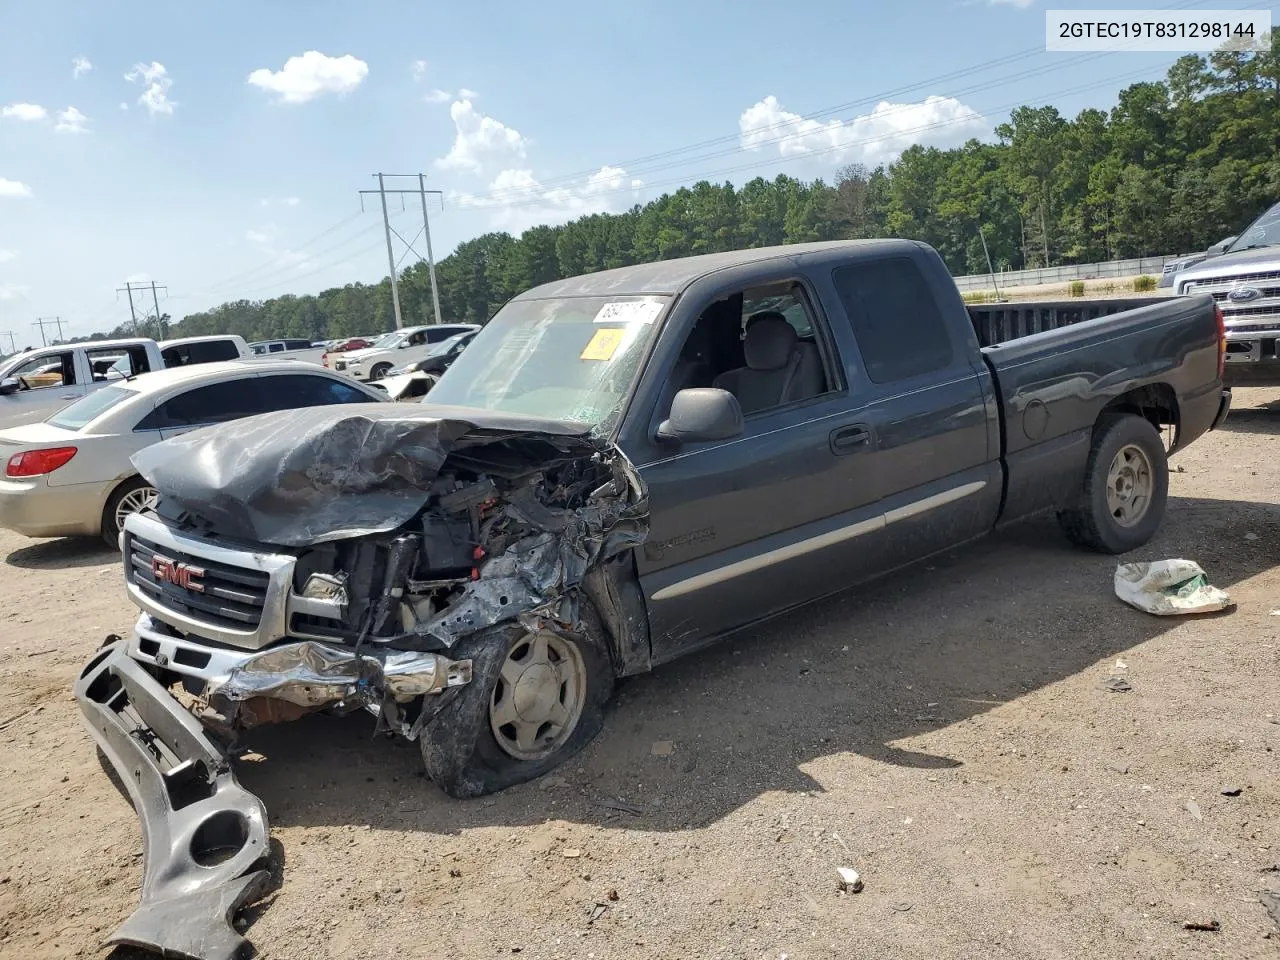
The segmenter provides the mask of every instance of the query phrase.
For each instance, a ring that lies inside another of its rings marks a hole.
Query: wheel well
[[[1166,439],[1166,447],[1170,450],[1176,447],[1180,418],[1180,413],[1176,396],[1172,388],[1166,383],[1155,383],[1134,389],[1114,398],[1106,404],[1095,423],[1095,430],[1104,417],[1115,414],[1131,414],[1143,417],[1162,433],[1168,428],[1172,435]]]

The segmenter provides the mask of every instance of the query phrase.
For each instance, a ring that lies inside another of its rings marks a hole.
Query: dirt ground
[[[1280,389],[1240,389],[1228,425],[1176,458],[1167,521],[1159,538],[1132,559],[1191,557],[1238,603],[1231,613],[1193,620],[1156,619],[1120,605],[1111,592],[1114,560],[1068,548],[1051,519],[1026,524],[909,573],[764,627],[624,685],[599,739],[557,776],[473,802],[450,801],[422,777],[415,746],[371,740],[371,718],[317,719],[264,732],[241,780],[267,803],[283,886],[249,916],[248,934],[265,958],[501,957],[544,958],[1124,958],[1280,957],[1280,931],[1258,900],[1261,888],[1280,885],[1280,673]],[[133,621],[116,559],[90,542],[33,542],[0,533],[0,784],[0,958],[107,957],[100,943],[135,906],[142,862],[135,814],[102,772],[69,690],[77,670],[108,632],[124,633]],[[838,866],[860,870],[866,889],[856,896],[837,892]],[[1109,693],[1103,682],[1123,675],[1133,690]],[[1217,921],[1218,932],[1188,931],[1183,923]]]

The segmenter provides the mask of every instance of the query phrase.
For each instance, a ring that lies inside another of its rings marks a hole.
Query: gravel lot
[[[1110,590],[1114,560],[1068,548],[1051,519],[1024,525],[914,571],[769,625],[624,685],[600,739],[556,776],[475,802],[451,801],[421,777],[416,746],[371,740],[371,718],[316,719],[263,732],[240,776],[267,803],[281,887],[249,915],[249,936],[267,958],[501,957],[544,958],[1069,958],[1272,957],[1280,955],[1280,931],[1257,898],[1264,886],[1280,887],[1280,845],[1280,673],[1280,388],[1239,389],[1229,424],[1175,459],[1169,514],[1160,538],[1132,559],[1194,558],[1239,605],[1223,615],[1175,622],[1124,608]],[[135,616],[123,597],[118,560],[91,542],[29,541],[4,532],[0,537],[0,779],[0,958],[106,957],[100,943],[135,906],[141,869],[140,834],[132,809],[103,774],[69,691],[78,668],[108,632],[125,633]],[[856,867],[867,885],[857,896],[837,891],[837,866]],[[1119,674],[1133,685],[1129,693],[1108,693],[1103,681]],[[1218,932],[1186,931],[1184,922],[1214,922]]]

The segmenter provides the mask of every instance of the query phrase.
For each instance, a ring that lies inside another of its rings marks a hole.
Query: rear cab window
[[[232,360],[239,358],[239,352],[234,341],[228,340],[217,340],[183,344],[164,348],[162,353],[166,366],[173,367]]]
[[[956,357],[951,334],[925,277],[914,262],[903,256],[843,266],[833,271],[832,280],[838,297],[851,326],[866,374],[872,382],[882,385],[910,379],[950,367]]]

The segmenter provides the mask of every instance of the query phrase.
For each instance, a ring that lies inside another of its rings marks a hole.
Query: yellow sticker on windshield
[[[621,344],[626,331],[621,328],[604,328],[597,330],[580,355],[580,359],[589,360],[606,361],[610,360]]]

